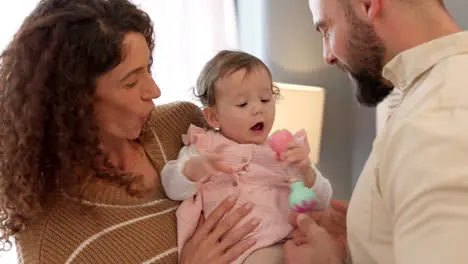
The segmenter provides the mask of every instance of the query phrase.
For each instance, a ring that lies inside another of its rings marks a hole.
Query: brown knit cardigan
[[[41,214],[27,222],[25,231],[17,235],[16,242],[19,262],[27,264],[100,263],[148,263],[177,264],[176,225],[175,212],[179,202],[168,200],[161,185],[157,186],[156,195],[151,199],[143,199],[128,195],[124,189],[104,183],[91,185],[86,191],[83,199],[78,199],[72,195],[62,190],[57,190],[51,197]],[[206,125],[201,112],[198,107],[190,103],[180,102],[156,107],[149,122],[143,130],[142,135],[139,139],[142,143],[156,170],[160,172],[167,161],[176,158],[182,146],[181,135],[186,132],[191,123],[202,127]]]

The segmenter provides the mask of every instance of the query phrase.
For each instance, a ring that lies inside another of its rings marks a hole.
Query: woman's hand
[[[292,222],[297,228],[292,235],[292,239],[285,244],[285,259],[287,264],[302,263],[306,264],[308,263],[327,264],[338,263],[347,257],[346,215],[347,214],[348,202],[333,200],[330,209],[323,211],[313,212],[300,216],[293,213]]]
[[[253,219],[240,227],[234,230],[233,227],[249,214],[252,208],[249,203],[235,210],[230,214],[223,218],[232,208],[236,202],[236,198],[228,198],[221,203],[206,220],[200,219],[197,229],[191,239],[185,245],[181,253],[180,264],[227,264],[238,258],[241,254],[254,245],[257,241],[250,239],[239,242],[257,227],[259,223],[259,219]]]

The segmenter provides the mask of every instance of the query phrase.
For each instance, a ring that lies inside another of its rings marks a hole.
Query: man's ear
[[[207,107],[203,108],[203,113],[205,118],[207,122],[212,128],[219,129],[220,125],[219,121],[218,120],[216,109],[213,107]]]
[[[380,15],[384,3],[382,2],[385,0],[362,0],[361,3],[361,7],[366,15],[367,19],[369,22],[373,22],[376,17]]]

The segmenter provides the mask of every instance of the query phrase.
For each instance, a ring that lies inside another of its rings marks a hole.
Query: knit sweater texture
[[[175,212],[179,203],[168,199],[163,190],[161,184],[157,184],[154,198],[144,199],[129,195],[126,190],[108,183],[101,182],[88,186],[81,199],[66,191],[59,189],[52,193],[40,214],[26,222],[26,229],[15,237],[19,263],[30,264],[97,263],[144,263],[177,264],[177,245]],[[196,105],[184,101],[156,107],[144,129],[139,139],[158,174],[168,160],[176,159],[183,144],[181,136],[186,132],[190,124],[206,126],[202,113]]]

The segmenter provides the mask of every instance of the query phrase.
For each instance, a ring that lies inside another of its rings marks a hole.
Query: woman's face
[[[97,81],[95,109],[96,118],[99,125],[101,134],[128,139],[135,139],[139,136],[143,126],[147,121],[154,106],[153,99],[158,98],[161,93],[159,88],[153,79],[149,72],[149,68],[150,51],[143,35],[138,33],[128,33],[125,37],[122,45],[123,53],[123,60],[119,65],[109,72],[100,77]]]

